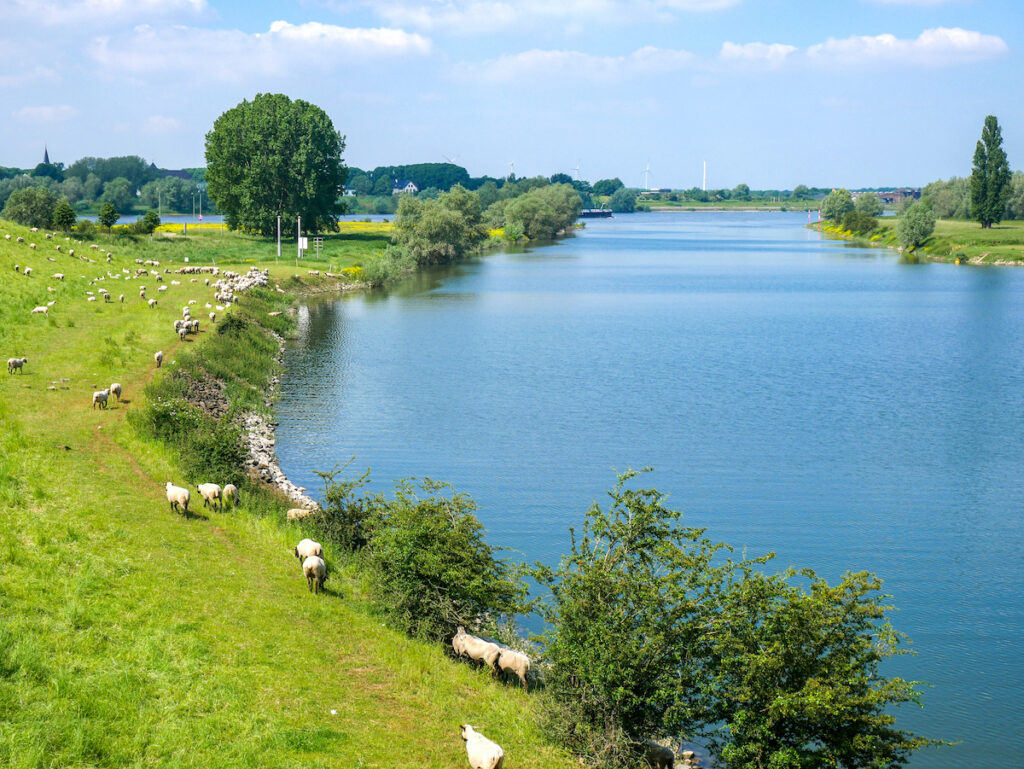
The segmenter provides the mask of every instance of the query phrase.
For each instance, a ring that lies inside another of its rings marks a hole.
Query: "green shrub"
[[[348,552],[355,552],[364,549],[369,542],[377,512],[375,497],[355,493],[369,482],[369,470],[357,479],[335,480],[347,468],[351,461],[344,466],[335,468],[331,471],[315,473],[324,481],[324,493],[320,503],[320,509],[312,520],[319,536]]]
[[[841,223],[842,228],[850,231],[856,234],[867,234],[876,227],[877,221],[874,217],[859,210],[848,211],[842,218]]]

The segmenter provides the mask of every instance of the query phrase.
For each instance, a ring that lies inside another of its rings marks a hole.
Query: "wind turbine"
[[[508,165],[509,167],[509,173],[507,179],[511,180],[514,176],[514,161],[509,161]]]
[[[455,157],[451,157],[451,158],[446,155],[445,156],[442,152],[442,157],[449,163],[455,165],[457,165],[457,156]]]
[[[578,159],[576,167],[573,169],[575,173],[575,180],[579,182],[580,176],[580,162]]]
[[[645,167],[644,172],[644,187],[645,191],[650,191],[649,178],[650,167],[649,160]]]

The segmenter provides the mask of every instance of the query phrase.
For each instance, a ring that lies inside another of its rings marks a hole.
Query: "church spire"
[[[46,145],[44,143],[44,154],[43,163],[45,164],[49,164],[50,162]]]

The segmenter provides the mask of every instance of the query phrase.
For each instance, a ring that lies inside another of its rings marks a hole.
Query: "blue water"
[[[283,470],[299,484],[317,489],[314,473],[356,454],[358,467],[370,466],[380,488],[409,474],[447,480],[476,499],[491,542],[515,547],[526,559],[553,562],[567,549],[568,531],[615,480],[615,469],[654,465],[650,484],[668,493],[690,523],[752,555],[775,550],[779,566],[811,567],[830,580],[846,570],[874,570],[894,597],[894,625],[913,638],[917,656],[893,659],[889,672],[928,682],[923,709],[901,708],[899,724],[924,735],[964,741],[960,746],[916,755],[914,769],[960,765],[1019,767],[1024,750],[1024,483],[1019,470],[1024,451],[1024,269],[901,264],[892,253],[825,241],[806,229],[803,213],[684,213],[635,215],[588,221],[585,232],[555,245],[519,253],[500,253],[413,281],[397,290],[301,308],[300,340],[288,347],[276,445]]]

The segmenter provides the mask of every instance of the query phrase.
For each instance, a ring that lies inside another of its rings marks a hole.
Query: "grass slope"
[[[162,483],[182,477],[167,446],[139,438],[124,419],[155,372],[151,353],[163,348],[167,370],[185,345],[204,344],[208,323],[196,342],[178,343],[170,328],[186,300],[213,301],[209,288],[177,275],[182,284],[157,294],[155,281],[104,280],[116,303],[86,302],[89,280],[137,267],[134,258],[170,260],[210,261],[238,269],[253,259],[273,265],[273,246],[241,236],[209,233],[209,239],[97,240],[115,255],[110,264],[78,244],[75,252],[98,259],[88,264],[65,254],[70,243],[0,221],[0,357],[27,356],[24,375],[0,373],[0,715],[0,765],[15,767],[446,767],[467,765],[457,724],[471,722],[505,747],[510,768],[570,766],[565,754],[543,742],[534,725],[533,697],[447,658],[441,648],[412,641],[382,626],[361,596],[359,576],[334,559],[327,595],[310,595],[290,549],[302,532],[283,521],[284,502],[271,510],[212,512],[192,503],[201,515],[187,519],[168,510]],[[124,386],[124,401],[104,411],[90,409],[91,392],[117,380]],[[375,247],[373,237],[325,259],[353,264]],[[273,270],[282,285],[294,284],[294,265]],[[137,296],[140,281],[160,303],[152,310]],[[32,306],[55,300],[48,317],[28,314]],[[31,278],[13,270],[15,263],[34,267]],[[26,237],[25,245],[2,239],[3,233]],[[67,276],[62,283],[47,277],[60,270]],[[332,284],[302,275],[326,288]]]
[[[958,259],[962,262],[978,265],[997,265],[1024,264],[1024,221],[1007,221],[984,230],[977,222],[960,220],[941,219],[936,222],[934,233],[916,250],[917,256],[935,261],[952,262]],[[879,218],[879,225],[867,238],[872,245],[894,248],[898,247],[897,218]],[[846,239],[858,239],[853,233],[831,224],[822,224],[822,231]]]

